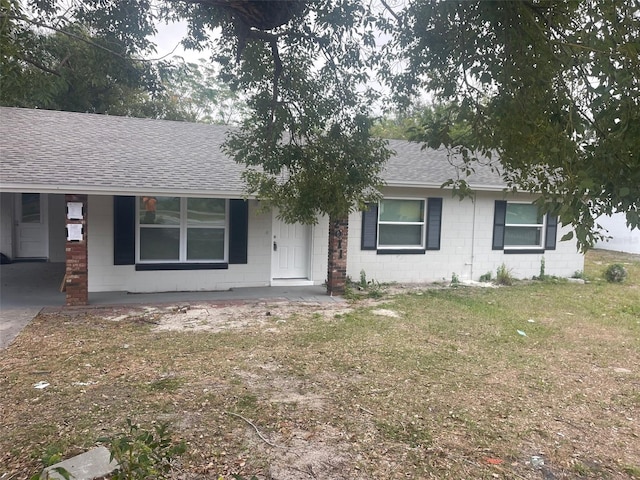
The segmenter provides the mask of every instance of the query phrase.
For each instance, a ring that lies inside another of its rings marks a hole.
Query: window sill
[[[426,250],[423,248],[419,249],[378,249],[377,252],[378,255],[397,254],[425,254]]]
[[[542,254],[546,251],[545,250],[541,248],[519,249],[509,249],[505,248],[504,251],[505,254]]]
[[[141,263],[135,265],[135,271],[153,271],[186,270],[215,270],[228,269],[228,263]]]

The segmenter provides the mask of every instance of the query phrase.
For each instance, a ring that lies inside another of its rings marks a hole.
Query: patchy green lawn
[[[253,303],[241,306],[195,305],[185,312],[156,309],[89,310],[42,313],[0,357],[0,480],[23,479],[39,471],[43,454],[59,451],[65,458],[92,447],[97,438],[119,432],[128,418],[145,426],[155,421],[170,421],[176,439],[184,439],[189,447],[176,469],[176,478],[193,479],[255,475],[259,479],[390,479],[411,478],[640,479],[640,257],[594,250],[587,257],[585,286],[564,281],[520,282],[511,287],[405,289],[409,293],[330,306]],[[630,275],[623,284],[608,284],[601,279],[606,265],[623,261]],[[41,380],[51,384],[42,390],[33,387]]]

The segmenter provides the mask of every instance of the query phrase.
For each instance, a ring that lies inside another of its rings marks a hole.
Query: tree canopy
[[[242,91],[247,100],[248,112],[241,128],[233,133],[226,145],[227,152],[238,161],[247,165],[246,181],[250,193],[259,193],[278,208],[281,216],[290,221],[315,222],[319,213],[340,218],[377,196],[382,166],[390,154],[382,140],[370,136],[368,119],[375,95],[367,84],[371,54],[363,50],[374,46],[372,17],[369,9],[356,0],[293,1],[204,0],[152,2],[146,0],[102,1],[96,0],[74,3],[71,12],[64,1],[48,0],[30,3],[36,14],[24,9],[19,1],[1,0],[2,4],[3,35],[12,45],[10,57],[24,63],[25,42],[19,36],[32,37],[34,28],[44,26],[56,32],[69,22],[80,22],[94,36],[125,45],[127,54],[139,54],[152,49],[148,39],[157,19],[189,21],[189,35],[184,44],[192,48],[212,47],[223,78],[233,91]],[[208,36],[213,29],[217,36]]]
[[[471,163],[479,156],[498,156],[510,187],[542,193],[540,204],[545,210],[558,213],[563,224],[574,224],[579,244],[584,247],[594,240],[594,217],[616,211],[625,212],[629,226],[639,227],[640,179],[640,6],[639,0],[604,2],[595,0],[551,1],[488,1],[478,2],[413,0],[402,11],[394,12],[393,39],[388,47],[390,62],[404,62],[401,69],[393,71],[387,66],[383,71],[401,102],[424,90],[430,91],[437,100],[455,107],[423,124],[415,138],[431,146],[446,145]],[[461,124],[468,130],[466,135],[453,135]]]
[[[157,68],[149,63],[133,62],[126,52],[124,43],[93,34],[80,22],[70,22],[54,26],[47,30],[41,27],[43,21],[33,19],[31,24],[26,25],[18,19],[24,15],[19,3],[11,3],[12,10],[4,10],[9,4],[3,1],[1,13],[11,12],[12,16],[3,16],[0,20],[0,39],[2,43],[0,69],[2,84],[0,91],[0,102],[4,105],[37,108],[46,108],[73,111],[85,111],[103,113],[112,108],[122,114],[129,113],[121,109],[138,102],[135,97],[140,92],[147,92],[153,96],[159,89],[156,79]],[[125,98],[128,106],[122,105]]]
[[[239,121],[242,114],[242,104],[237,95],[217,79],[217,71],[209,64],[186,62],[179,58],[168,61],[147,61],[131,54],[122,41],[99,34],[76,20],[61,23],[49,29],[24,29],[29,23],[11,28],[9,20],[14,20],[21,10],[17,8],[12,19],[5,18],[1,31],[5,39],[23,37],[24,43],[20,49],[8,42],[2,51],[0,105],[153,118],[226,124]]]
[[[160,72],[160,79],[163,90],[161,95],[153,101],[164,107],[166,114],[161,118],[224,125],[238,125],[246,114],[246,104],[237,91],[232,91],[228,86],[218,79],[218,71],[210,62],[202,60],[195,62],[188,62],[178,56],[168,66]]]
[[[369,135],[370,118],[384,94],[403,109],[425,93],[446,107],[423,117],[413,130],[413,139],[434,147],[444,145],[473,167],[478,158],[499,157],[508,188],[541,193],[540,208],[558,214],[562,223],[574,225],[579,245],[586,246],[594,239],[595,216],[622,210],[631,226],[639,227],[640,175],[640,1],[526,0],[502,1],[406,0],[399,2],[352,0],[164,0],[87,1],[74,3],[46,0],[30,3],[36,13],[30,15],[17,0],[0,0],[0,39],[9,46],[2,53],[3,83],[10,59],[28,63],[35,32],[56,31],[74,21],[84,26],[91,36],[121,45],[127,55],[138,55],[153,48],[148,41],[157,21],[187,20],[190,30],[184,46],[196,49],[211,47],[223,80],[248,98],[248,114],[242,128],[230,137],[226,151],[249,168],[246,179],[250,190],[271,199],[287,220],[311,221],[317,213],[342,216],[371,198],[381,182],[379,172],[390,153],[382,141]],[[380,80],[388,90],[372,88]]]

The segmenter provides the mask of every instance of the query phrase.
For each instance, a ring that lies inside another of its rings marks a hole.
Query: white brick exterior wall
[[[450,281],[454,273],[462,280],[478,280],[481,275],[491,271],[494,277],[496,270],[503,262],[516,278],[529,278],[540,273],[541,258],[545,258],[545,272],[550,275],[567,277],[584,268],[584,257],[577,252],[574,240],[567,242],[558,241],[568,229],[559,229],[556,249],[534,254],[509,254],[491,249],[493,231],[494,201],[504,199],[502,193],[478,192],[474,199],[468,198],[461,201],[451,196],[450,192],[437,189],[389,189],[384,192],[386,197],[418,198],[439,197],[443,198],[441,237],[441,249],[420,254],[396,254],[380,255],[374,250],[361,250],[361,212],[350,215],[347,274],[354,280],[359,280],[361,270],[365,271],[367,278],[385,282],[419,282]],[[271,285],[272,213],[259,211],[258,202],[249,201],[248,265],[230,265],[227,270],[137,271],[133,265],[113,265],[113,197],[93,195],[89,198],[88,250],[89,254],[89,291],[127,291],[131,292],[221,290],[240,287]],[[310,279],[318,285],[326,281],[327,267],[328,219],[323,217],[311,230]],[[59,225],[64,226],[64,205],[62,196],[50,195],[50,261],[64,261],[64,234]],[[3,253],[12,254],[11,224],[13,199],[11,194],[3,193],[0,204],[1,208],[0,242]],[[521,195],[506,200],[531,201],[532,197]]]
[[[230,265],[225,270],[143,271],[136,271],[134,265],[113,265],[113,198],[109,196],[94,196],[89,196],[88,256],[89,292],[110,291],[147,292],[180,291],[211,291],[242,287],[269,286],[271,281],[272,217],[271,212],[260,212],[256,200],[249,201],[248,261],[247,265]],[[312,228],[312,257],[311,262],[312,280],[319,285],[325,280],[326,274],[327,256],[326,252],[328,225],[325,219]]]
[[[533,197],[523,195],[504,197],[502,193],[478,192],[474,199],[469,198],[462,200],[452,197],[450,191],[435,189],[398,189],[390,188],[384,191],[385,197],[420,198],[443,197],[441,236],[441,249],[434,251],[429,250],[422,254],[379,254],[374,250],[361,250],[360,242],[362,214],[358,212],[350,216],[350,239],[348,253],[348,275],[355,281],[359,280],[361,270],[365,271],[367,278],[383,282],[421,282],[450,281],[454,273],[462,280],[478,280],[481,275],[491,271],[494,277],[496,270],[503,262],[516,278],[529,278],[540,273],[541,258],[545,258],[545,274],[567,277],[584,268],[584,258],[576,249],[575,241],[563,242],[558,241],[568,229],[559,229],[556,250],[548,250],[541,254],[507,254],[503,251],[492,249],[494,206],[495,200],[505,200],[531,201]]]
[[[256,202],[250,201],[249,209],[248,265],[230,265],[226,270],[136,271],[134,265],[113,265],[113,199],[109,196],[89,196],[89,237],[88,241],[89,257],[89,292],[112,291],[145,292],[222,290],[244,286],[264,286],[269,285],[271,255],[270,246],[271,227],[270,214],[256,214]]]

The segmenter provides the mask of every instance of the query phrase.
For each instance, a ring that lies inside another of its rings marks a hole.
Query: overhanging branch
[[[121,59],[140,62],[151,62],[148,60],[126,56],[109,48],[99,44],[85,37],[66,30],[62,28],[57,27],[35,20],[23,15],[15,15],[0,13],[0,19],[9,19],[22,21],[34,26],[48,29],[62,34],[87,44],[91,46],[109,53]]]
[[[271,106],[269,132],[271,140],[273,141],[272,134],[272,130],[275,120],[275,113],[278,101],[279,93],[279,80],[282,73],[283,67],[278,48],[278,35],[254,29],[251,29],[246,32],[246,38],[252,40],[260,40],[269,44],[271,48],[272,56],[274,63],[274,72],[272,90]]]
[[[263,31],[272,30],[285,24],[297,16],[303,13],[307,6],[307,0],[178,0],[182,2],[222,8],[230,13],[236,20],[240,20],[248,27],[257,29]]]
[[[23,61],[32,65],[38,69],[56,76],[62,78],[62,76],[59,71],[54,70],[48,67],[34,59],[28,56],[18,55],[17,58]],[[62,63],[59,65],[62,66]]]
[[[389,12],[396,21],[400,24],[402,19],[400,17],[389,5],[385,0],[380,0],[381,3],[387,12]]]

